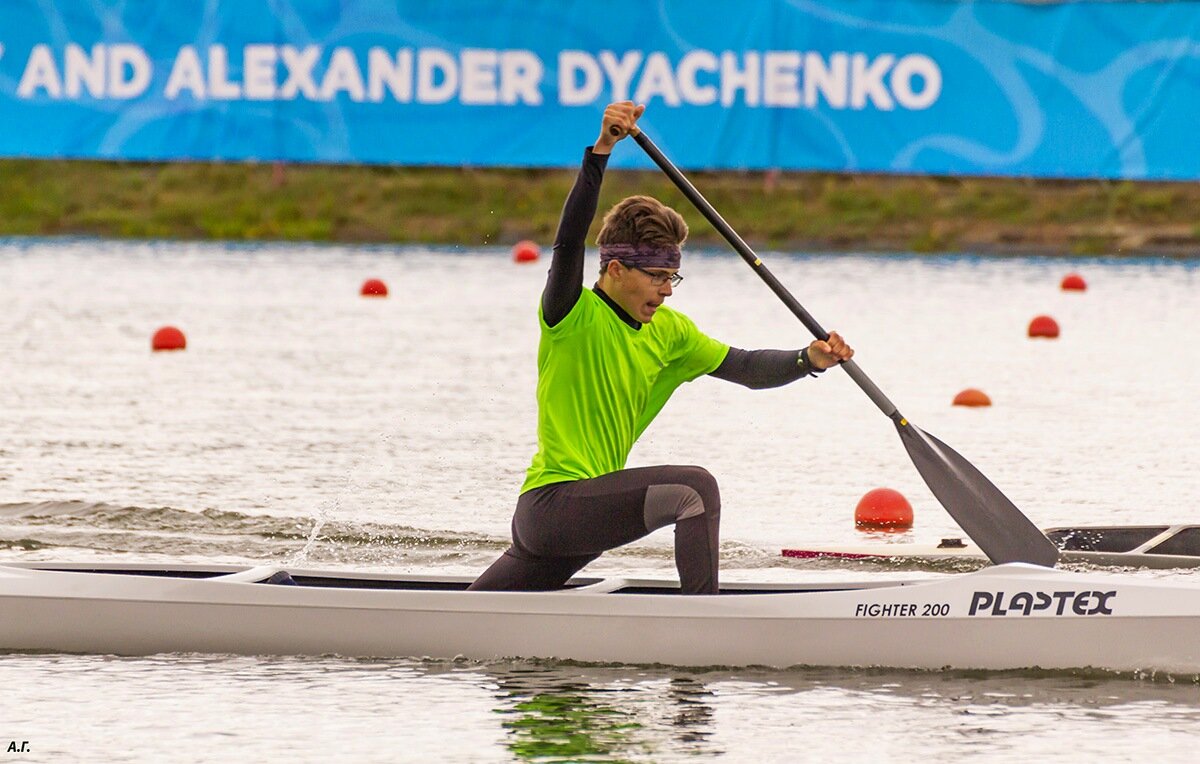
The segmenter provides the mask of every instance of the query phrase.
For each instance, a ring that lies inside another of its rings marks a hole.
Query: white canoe
[[[577,579],[571,588],[553,592],[465,592],[466,578],[291,570],[297,586],[263,583],[275,568],[27,563],[0,567],[0,650],[120,654],[186,652],[490,659],[512,657],[694,666],[870,666],[931,669],[1086,668],[1200,674],[1200,586],[1113,574],[1067,572],[1020,564],[994,566],[972,573],[887,581],[802,584],[733,584],[719,596],[680,596],[674,582],[619,579]]]
[[[1200,567],[1200,526],[1192,524],[1150,526],[1093,526],[1050,528],[1043,531],[1060,550],[1060,562],[1084,563],[1099,567],[1139,567],[1159,569]],[[958,560],[987,562],[987,558],[977,546],[960,538],[946,538],[936,545],[924,545],[904,543],[863,545],[811,545],[782,549],[782,555],[789,558],[838,560],[888,560],[937,563]]]

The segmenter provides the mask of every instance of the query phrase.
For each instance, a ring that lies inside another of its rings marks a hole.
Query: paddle
[[[993,563],[1024,562],[1053,567],[1059,557],[1057,548],[995,485],[966,459],[935,437],[924,432],[907,420],[852,360],[841,363],[842,367],[875,404],[893,421],[910,458],[936,498]],[[635,128],[630,132],[641,147],[815,337],[826,341],[829,335],[763,264],[761,260],[680,171],[643,132]]]

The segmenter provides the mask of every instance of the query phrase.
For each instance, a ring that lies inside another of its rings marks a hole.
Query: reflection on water
[[[1191,679],[1120,676],[1102,672],[981,672],[812,669],[789,671],[679,671],[665,668],[584,666],[550,663],[489,665],[482,674],[493,679],[508,750],[524,761],[677,761],[750,750],[761,760],[840,757],[850,749],[863,758],[985,755],[1074,761],[1090,752],[1123,758],[1167,757],[1200,721],[1200,685]],[[458,677],[468,681],[473,669],[461,665]],[[1159,725],[1153,738],[1141,733],[1151,724]],[[1069,750],[1057,745],[1065,736],[1074,741]]]
[[[543,761],[572,761],[599,756],[611,761],[610,755],[617,751],[627,751],[631,746],[632,732],[642,727],[630,715],[599,701],[587,686],[566,683],[550,690],[531,695],[515,692],[505,699],[513,705],[497,712],[513,716],[502,724],[512,735],[506,745],[518,758]]]
[[[713,695],[702,682],[690,677],[676,676],[669,680],[670,687],[669,698],[675,710],[670,723],[678,733],[677,741],[683,745],[685,750],[696,753],[717,751],[707,751],[712,735],[710,727],[714,719],[713,709],[705,700]]]
[[[535,668],[515,667],[509,671],[497,671],[497,698],[503,704],[495,710],[506,718],[501,725],[510,733],[505,745],[517,758],[540,761],[629,761],[664,749],[695,754],[713,754],[721,752],[711,744],[713,711],[705,700],[713,695],[702,682],[690,676],[673,676],[649,681],[609,683],[614,679],[573,674],[570,669],[543,667]]]
[[[959,760],[965,758],[1073,762],[1095,760],[1168,761],[1194,750],[1200,728],[1200,686],[1191,681],[1121,677],[1097,673],[884,671],[813,669],[786,671],[713,669],[684,671],[661,667],[585,665],[549,662],[468,662],[180,655],[128,658],[57,655],[0,655],[0,676],[6,685],[0,708],[2,732],[35,741],[47,761],[207,762],[222,758],[210,745],[216,739],[240,761],[336,762],[393,761],[629,761],[680,762],[725,755],[740,761],[824,760]]]

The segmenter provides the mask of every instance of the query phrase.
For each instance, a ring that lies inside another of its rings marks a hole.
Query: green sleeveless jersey
[[[704,335],[688,317],[663,305],[658,308],[652,321],[635,330],[627,324],[594,292],[585,288],[569,314],[553,328],[546,324],[539,301],[540,340],[538,354],[538,448],[520,492],[552,483],[596,477],[623,469],[632,446],[680,385],[715,370],[726,357],[728,346]]]

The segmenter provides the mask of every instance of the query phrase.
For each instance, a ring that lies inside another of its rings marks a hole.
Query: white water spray
[[[387,447],[394,433],[382,433],[376,443],[374,458],[360,457],[346,473],[340,490],[331,498],[319,504],[314,513],[314,524],[303,547],[285,561],[285,565],[298,565],[307,561],[325,525],[340,512],[344,499],[370,486],[370,482],[363,482],[359,480],[366,466],[377,467],[382,466],[382,457],[387,454]]]

